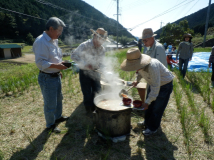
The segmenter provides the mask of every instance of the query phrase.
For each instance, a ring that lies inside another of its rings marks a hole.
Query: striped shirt
[[[151,91],[148,96],[148,97],[145,102],[146,103],[150,105],[152,101],[155,101],[159,93],[160,89],[160,87],[172,81],[174,77],[172,73],[159,61],[156,59],[152,58],[150,64],[143,68],[138,71],[138,74],[136,80],[139,82],[141,78],[144,78],[150,86],[151,90]]]

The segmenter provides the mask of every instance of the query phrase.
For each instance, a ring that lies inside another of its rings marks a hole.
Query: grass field
[[[197,47],[199,48],[194,48],[194,53],[197,52],[211,52],[212,48],[213,47],[207,47],[203,48],[201,47]]]
[[[48,133],[45,128],[45,122],[43,110],[43,98],[37,80],[38,70],[35,64],[22,65],[0,64],[0,87],[5,89],[5,93],[1,89],[0,98],[0,145],[0,159],[23,160],[46,160],[48,159],[55,160],[142,160],[147,159],[162,160],[174,159],[183,160],[214,159],[214,126],[212,125],[214,122],[214,93],[212,88],[210,88],[210,81],[211,73],[205,72],[198,73],[188,72],[184,80],[179,77],[178,71],[174,70],[173,74],[175,75],[173,92],[171,96],[163,117],[161,125],[157,133],[149,137],[143,137],[141,128],[137,127],[137,122],[143,121],[143,112],[139,111],[133,111],[131,115],[131,127],[130,134],[125,141],[116,143],[109,141],[104,141],[98,136],[94,127],[92,119],[86,116],[84,106],[82,103],[83,98],[79,82],[78,74],[74,73],[70,70],[63,71],[62,86],[63,98],[63,114],[71,117],[67,122],[60,123],[59,128],[63,131],[60,134]],[[117,52],[111,53],[107,53],[108,57],[115,57],[117,63],[114,67],[115,72],[119,74],[122,79],[129,80],[134,80],[134,72],[124,72],[119,69],[119,65],[125,58],[126,48]],[[140,99],[135,88],[130,93],[134,99]],[[63,59],[69,59],[68,56]]]
[[[24,46],[23,50],[22,48],[22,53],[34,54],[32,48],[32,46]],[[71,51],[71,47],[68,45],[63,45],[59,47],[61,48],[63,52],[70,52]]]

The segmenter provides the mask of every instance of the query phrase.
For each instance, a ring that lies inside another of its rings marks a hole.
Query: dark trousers
[[[142,50],[142,45],[138,45],[138,49],[139,49],[141,53]]]
[[[172,69],[172,64],[168,64],[168,69]]]
[[[186,74],[188,64],[189,60],[189,58],[185,59],[179,58],[179,69],[180,73],[183,77],[184,78]],[[183,67],[183,65],[184,65],[184,66]]]
[[[170,96],[171,93],[173,88],[173,84],[172,81],[160,87],[160,90],[158,95],[155,101],[152,102],[149,106],[147,110],[145,110],[145,123],[146,127],[152,131],[154,131],[158,129],[160,125],[163,114],[166,107],[168,103]],[[148,88],[147,99],[151,89],[150,91],[150,87]]]
[[[211,81],[214,81],[214,63],[212,63],[212,72]]]
[[[100,74],[97,72],[90,70],[80,70],[79,73],[79,77],[81,88],[83,95],[83,101],[86,111],[93,111],[95,109],[94,98],[96,94],[96,93],[100,92],[101,88],[100,79]]]

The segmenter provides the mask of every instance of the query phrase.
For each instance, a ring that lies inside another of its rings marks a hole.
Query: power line
[[[15,13],[19,14],[30,17],[43,20],[48,21],[46,19],[42,19],[42,18],[29,15],[15,11],[7,9],[0,7],[0,9],[4,10]]]
[[[114,2],[113,2],[108,11],[106,14],[107,15],[112,14],[114,7]]]
[[[35,0],[38,2],[49,6],[54,8],[66,11],[77,15],[81,17],[83,17],[90,20],[95,21],[99,23],[111,26],[115,27],[116,26],[111,24],[100,22],[102,21],[95,20],[87,17],[80,14],[76,13],[73,11],[68,10],[61,7],[59,7],[55,5],[45,1],[39,0]]]
[[[187,1],[185,0],[183,1],[177,5],[176,5],[169,9],[160,14],[159,14],[156,16],[146,21],[135,26],[129,29],[131,29],[131,30],[135,29],[135,28],[140,26],[141,25],[146,23],[150,21],[163,15],[172,11],[173,11],[178,8],[182,6],[192,2],[192,1],[196,1],[195,0],[191,0],[191,1],[182,5],[181,4]]]
[[[113,1],[111,0],[108,6],[108,8],[107,6],[105,12],[107,12]]]
[[[199,1],[200,0],[197,0],[195,4],[182,16],[188,15],[187,14]]]
[[[153,0],[149,0],[144,3],[140,2],[137,4],[133,6],[128,8],[129,9],[125,11],[128,11],[134,9],[135,7],[139,7],[139,6],[147,4],[151,2]],[[146,4],[146,2],[147,2],[147,3]]]
[[[149,0],[145,0],[143,1],[139,1],[123,8],[130,10],[136,7],[138,7],[144,4],[147,4]]]

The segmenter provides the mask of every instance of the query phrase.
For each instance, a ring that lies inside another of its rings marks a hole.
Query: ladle
[[[102,72],[98,69],[97,70],[93,70],[101,74],[112,75],[113,75],[113,73],[108,71],[104,73]]]
[[[122,94],[128,95],[128,91],[134,87],[135,86],[132,86],[127,89],[128,90],[123,89],[119,92],[119,96],[122,97],[123,97]]]

